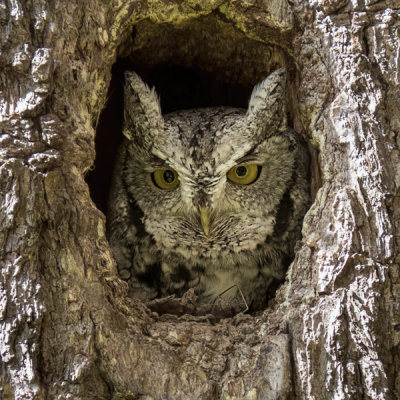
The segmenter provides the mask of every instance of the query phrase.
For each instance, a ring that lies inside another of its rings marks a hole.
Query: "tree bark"
[[[6,399],[394,399],[400,398],[400,289],[398,244],[400,216],[400,156],[399,149],[400,115],[399,53],[400,7],[399,1],[280,1],[166,1],[77,1],[6,0],[0,7],[0,314],[0,397]],[[95,126],[103,106],[119,46],[129,42],[132,27],[141,21],[178,26],[210,14],[247,38],[276,48],[281,63],[291,59],[297,69],[291,94],[295,130],[307,135],[314,150],[313,180],[316,198],[304,220],[303,237],[285,281],[268,309],[261,315],[242,315],[216,320],[211,316],[157,314],[139,302],[126,297],[126,286],[118,277],[105,235],[105,218],[91,200],[84,177],[95,160]]]

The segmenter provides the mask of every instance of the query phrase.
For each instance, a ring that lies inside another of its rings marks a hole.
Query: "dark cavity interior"
[[[217,13],[175,25],[169,24],[157,24],[147,21],[143,21],[134,27],[132,33],[120,47],[117,61],[114,65],[106,104],[97,123],[96,146],[96,158],[93,170],[88,173],[87,180],[92,197],[98,208],[106,214],[107,208],[107,200],[117,148],[122,139],[123,101],[123,75],[125,70],[135,70],[147,84],[155,87],[160,98],[162,111],[164,114],[181,109],[188,109],[200,107],[227,106],[246,108],[252,90],[255,84],[263,79],[272,71],[282,66],[286,66],[291,74],[291,63],[283,49],[278,46],[249,39],[230,24],[223,21]]]

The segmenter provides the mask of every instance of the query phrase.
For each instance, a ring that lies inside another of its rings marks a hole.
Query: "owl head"
[[[179,254],[186,257],[218,258],[228,253],[240,255],[244,251],[251,251],[267,241],[277,228],[277,216],[282,199],[292,184],[296,161],[295,152],[296,146],[292,135],[288,134],[285,107],[285,71],[280,68],[253,89],[247,110],[225,107],[184,110],[162,115],[158,97],[154,89],[150,89],[134,72],[126,72],[124,92],[124,120],[123,131],[128,148],[124,165],[123,178],[132,206],[141,209],[143,229],[151,235],[160,251]]]

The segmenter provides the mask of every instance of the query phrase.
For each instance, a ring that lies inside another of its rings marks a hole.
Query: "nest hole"
[[[123,79],[125,70],[134,70],[151,87],[155,87],[160,99],[163,114],[178,110],[202,107],[227,106],[246,108],[254,85],[262,80],[276,69],[283,66],[287,68],[289,81],[294,81],[295,71],[294,64],[284,49],[275,44],[262,42],[250,39],[226,22],[217,13],[175,25],[169,24],[158,24],[145,20],[136,25],[128,39],[120,46],[117,60],[112,69],[112,74],[106,103],[98,122],[96,136],[96,158],[94,168],[87,176],[87,180],[93,201],[103,213],[107,214],[107,202],[117,150],[122,138],[123,106]],[[290,125],[297,125],[295,97],[290,95],[294,91],[289,89],[289,121]]]

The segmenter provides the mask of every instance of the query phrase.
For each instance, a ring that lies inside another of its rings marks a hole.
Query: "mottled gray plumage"
[[[121,277],[129,282],[131,294],[145,301],[174,293],[180,296],[192,286],[203,302],[214,301],[219,294],[233,285],[239,287],[248,303],[255,310],[265,306],[269,287],[274,280],[283,280],[288,265],[292,259],[295,242],[300,238],[301,222],[309,202],[307,175],[308,167],[307,152],[293,131],[287,127],[285,105],[285,70],[279,69],[254,88],[249,104],[248,110],[224,107],[178,111],[162,116],[157,94],[148,88],[135,73],[126,71],[124,93],[124,139],[118,154],[109,201],[108,235]],[[227,174],[236,164],[257,164],[257,180],[244,186],[227,179]],[[152,172],[165,169],[176,171],[179,177],[179,186],[173,190],[163,190],[156,186]],[[226,296],[237,296],[237,290],[230,290]]]

